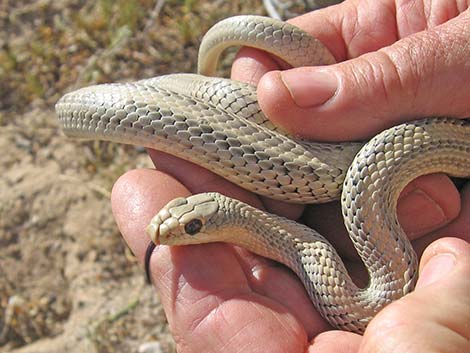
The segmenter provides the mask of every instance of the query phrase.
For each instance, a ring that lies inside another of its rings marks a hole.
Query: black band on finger
[[[150,268],[150,260],[154,250],[156,246],[153,242],[150,242],[147,247],[144,260],[145,269],[146,279],[148,284],[152,284]]]

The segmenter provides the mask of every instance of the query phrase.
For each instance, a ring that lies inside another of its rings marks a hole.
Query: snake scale
[[[470,177],[470,125],[469,121],[446,118],[429,118],[398,125],[380,133],[367,143],[315,143],[287,135],[271,124],[257,105],[256,88],[249,84],[213,77],[219,54],[229,45],[249,45],[269,51],[294,66],[334,64],[334,58],[320,42],[296,27],[273,19],[254,16],[238,16],[219,22],[206,35],[200,47],[199,74],[174,74],[128,83],[106,84],[83,88],[65,95],[55,106],[62,129],[69,137],[106,140],[155,148],[198,164],[257,194],[293,203],[320,203],[340,198],[346,228],[371,277],[366,288],[358,288],[353,282],[334,248],[317,232],[301,224],[260,210],[217,193],[207,193],[173,200],[154,217],[148,228],[153,243],[180,245],[222,241],[236,244],[285,264],[298,275],[313,303],[326,320],[337,328],[362,333],[368,323],[381,308],[413,290],[417,277],[417,257],[397,220],[396,211],[397,198],[406,184],[418,176],[436,172],[443,172],[459,177]]]

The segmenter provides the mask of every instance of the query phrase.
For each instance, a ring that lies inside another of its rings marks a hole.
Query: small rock
[[[140,345],[138,349],[138,353],[164,353],[164,352],[160,343],[156,341],[150,341],[152,342],[147,342]]]

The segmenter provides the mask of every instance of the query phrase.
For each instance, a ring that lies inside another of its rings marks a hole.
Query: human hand
[[[178,249],[159,248],[152,259],[152,272],[173,332],[181,350],[194,351],[214,351],[239,349],[244,343],[248,349],[291,351],[303,350],[309,340],[328,327],[314,310],[298,280],[287,270],[268,261],[226,245],[214,244]],[[113,205],[121,230],[137,256],[141,259],[148,241],[143,235],[143,230],[154,213],[172,198],[205,191],[218,191],[264,209],[297,219],[303,211],[302,207],[283,204],[253,195],[195,166],[158,152],[150,152],[160,171],[134,171],[122,178],[116,185],[113,195]],[[419,179],[406,189],[409,196],[402,197],[399,207],[400,221],[412,237],[419,252],[432,240],[444,234],[458,235],[469,240],[468,210],[450,225],[455,230],[449,233],[429,232],[449,222],[460,212],[460,198],[452,183],[442,175]],[[344,139],[349,128],[353,138],[357,137],[354,130],[356,126],[364,127],[366,135],[377,127],[378,122],[394,124],[415,115],[400,112],[394,118],[391,113],[398,99],[383,88],[385,104],[392,97],[390,104],[370,110],[374,119],[369,119],[366,108],[354,102],[367,102],[367,94],[360,96],[361,90],[341,89],[345,96],[336,95],[340,102],[336,108],[331,101],[319,109],[315,121],[301,120],[302,131],[308,132],[312,125],[326,128],[325,136],[329,139],[327,124],[337,127],[337,139]],[[329,31],[334,32],[341,21],[329,23],[332,15],[330,9],[308,15],[326,18],[322,21],[326,26],[322,31],[319,18],[311,31],[341,59],[335,47],[340,39],[347,43],[345,59],[361,54],[360,48],[372,43],[376,46],[362,51],[380,49],[378,42],[370,39],[371,31],[357,32],[353,42],[339,36],[334,37]],[[268,56],[253,54],[262,64],[253,66],[252,54],[245,52],[234,68],[234,77],[244,79],[237,70],[244,65],[251,81],[265,68],[275,69],[262,63],[275,64]],[[316,225],[319,230],[327,229],[327,234],[334,233],[338,226],[337,218],[330,217],[331,205],[307,209],[306,215],[321,214],[322,223]],[[339,128],[345,122],[332,119],[326,105],[338,113],[358,108],[363,115],[349,116],[355,123]],[[259,94],[261,104],[267,104],[263,93],[263,81],[276,88],[276,73],[269,73],[262,78]],[[340,251],[354,268],[355,260],[349,247],[342,245]],[[343,17],[350,16],[354,5],[360,7],[362,3],[350,2],[343,5]],[[462,107],[463,83],[453,86],[458,91],[453,98]],[[422,104],[434,104],[437,99],[421,100],[405,94],[403,98]],[[368,95],[374,94],[374,102],[380,101],[380,92],[369,90]],[[370,10],[358,11],[356,7],[356,18]],[[264,107],[269,116],[276,120],[269,108]],[[292,114],[293,119],[302,119],[302,114]],[[304,111],[291,104],[295,113]],[[468,197],[462,199],[464,206],[470,202]],[[404,83],[417,84],[409,77]],[[363,78],[374,71],[358,71],[364,73]],[[283,332],[277,337],[272,337],[272,332]],[[271,93],[283,92],[274,88]],[[393,87],[393,79],[386,80]],[[382,112],[385,116],[377,116],[377,112]],[[348,28],[344,26],[343,33],[347,33]],[[380,22],[379,17],[370,17]],[[364,42],[366,36],[371,42]],[[456,113],[447,107],[452,115]],[[392,43],[382,42],[382,46]],[[464,74],[469,74],[457,67]]]
[[[421,261],[420,277],[416,291],[387,307],[374,318],[363,336],[341,331],[325,331],[330,329],[314,309],[298,279],[286,268],[237,248],[220,243],[177,247],[158,246],[151,259],[151,272],[179,352],[306,352],[385,352],[406,350],[410,352],[464,352],[468,346],[470,307],[470,243],[456,238],[439,239],[428,248]],[[154,170],[134,170],[121,177],[114,186],[112,199],[113,210],[120,229],[131,249],[142,263],[148,240],[144,235],[148,222],[164,204],[176,196],[190,195],[189,190],[170,176]],[[463,205],[461,217],[444,228],[434,233],[433,238],[451,234],[470,234],[470,186],[463,190]],[[446,266],[451,257],[455,257],[455,266],[453,270]],[[445,263],[439,262],[434,259],[443,259]]]

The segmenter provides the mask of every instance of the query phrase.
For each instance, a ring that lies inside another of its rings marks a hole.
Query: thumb
[[[461,352],[468,351],[470,344],[470,243],[456,238],[444,238],[435,242],[428,247],[422,257],[420,269],[420,277],[415,291],[387,307],[375,317],[367,329],[359,352],[389,352],[393,351],[422,352]]]
[[[258,98],[262,109],[274,123],[297,135],[316,140],[354,140],[367,138],[384,129],[404,121],[427,116],[444,116],[464,117],[470,115],[468,82],[470,78],[470,66],[468,60],[470,49],[468,42],[470,35],[470,9],[441,25],[406,37],[387,47],[335,65],[323,67],[305,67],[282,71],[271,71],[264,75],[258,85]]]

